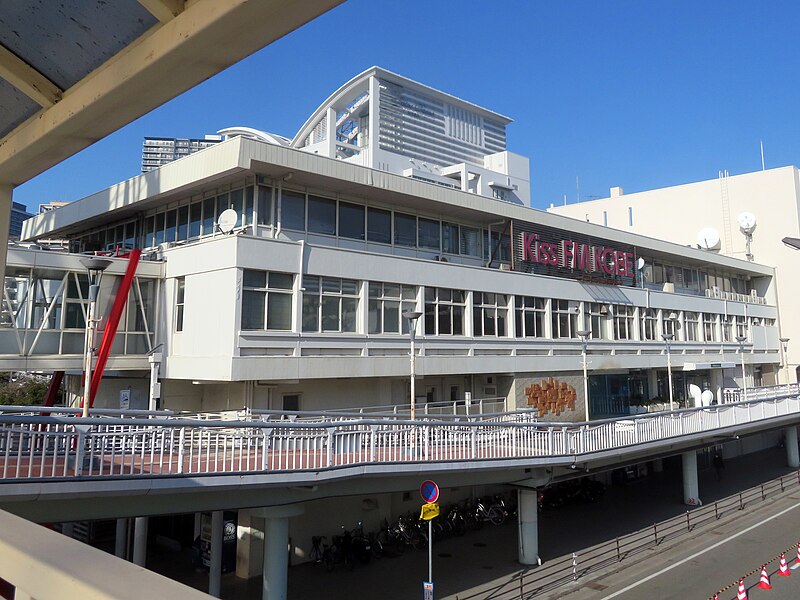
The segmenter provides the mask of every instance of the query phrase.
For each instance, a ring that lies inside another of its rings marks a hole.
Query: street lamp
[[[585,419],[587,422],[590,420],[589,405],[588,379],[587,364],[588,339],[591,334],[591,330],[579,330],[575,332],[581,338],[582,346],[582,356],[583,378],[584,387]]]
[[[409,320],[410,348],[410,392],[411,396],[410,409],[410,417],[413,422],[415,419],[415,403],[416,399],[415,394],[415,336],[417,320],[423,315],[418,311],[408,311],[401,314],[403,317]]]
[[[780,338],[781,346],[783,354],[783,363],[786,376],[787,391],[790,384],[790,379],[788,361],[788,342],[791,340],[788,338]]]
[[[100,258],[86,258],[79,261],[87,269],[89,284],[88,298],[89,302],[86,324],[84,367],[85,380],[82,413],[82,417],[88,417],[91,393],[92,361],[95,348],[96,325],[101,320],[96,318],[96,308],[102,274],[113,262],[109,260]]]
[[[671,358],[671,346],[670,342],[676,338],[675,331],[675,327],[678,317],[675,312],[670,312],[665,319],[665,325],[669,324],[668,331],[661,336],[665,343],[667,358],[668,380],[670,410],[674,411],[674,405]]]
[[[735,340],[739,343],[739,347],[741,358],[742,381],[744,397],[743,400],[747,401],[747,385],[745,368],[744,359],[744,345],[747,340],[747,336],[737,336]]]

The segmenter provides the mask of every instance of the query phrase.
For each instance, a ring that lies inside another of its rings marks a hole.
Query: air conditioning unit
[[[492,398],[497,397],[497,387],[495,386],[485,386],[483,389],[483,393],[484,397]]]
[[[663,291],[666,292],[670,293],[674,293],[675,289],[674,287],[674,283],[668,282],[663,284]]]

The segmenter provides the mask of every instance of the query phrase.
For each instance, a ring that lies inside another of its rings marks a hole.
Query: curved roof
[[[505,116],[461,99],[457,97],[435,89],[377,66],[373,66],[351,79],[333,93],[314,111],[291,141],[291,147],[298,147],[299,143],[307,137],[329,108],[346,99],[349,95],[353,95],[353,100],[360,92],[360,86],[370,78],[374,76],[398,85],[417,88],[434,97],[453,104],[459,105],[482,116],[501,122],[505,125],[512,122],[511,118]]]
[[[240,136],[280,146],[289,146],[290,140],[286,137],[248,127],[240,126],[234,126],[219,130],[217,134],[225,136],[229,138]]]

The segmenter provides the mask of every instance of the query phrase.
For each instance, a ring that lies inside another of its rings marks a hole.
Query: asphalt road
[[[800,599],[800,569],[792,569],[790,577],[777,576],[779,565],[777,557],[782,550],[789,549],[786,556],[788,566],[795,567],[796,545],[800,539],[800,493],[793,493],[774,502],[758,506],[737,519],[662,551],[644,553],[635,565],[617,573],[590,578],[566,594],[564,589],[559,596],[575,600],[620,600],[710,598],[718,591],[720,600],[736,599],[738,578],[745,576],[745,586],[750,600],[762,598],[783,599]],[[767,563],[773,589],[769,591],[757,588],[761,563]]]

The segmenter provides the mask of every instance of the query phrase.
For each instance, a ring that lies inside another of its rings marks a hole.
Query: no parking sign
[[[425,502],[430,504],[436,502],[439,496],[439,489],[436,483],[430,480],[425,480],[421,485],[420,489],[420,493],[422,497]]]

